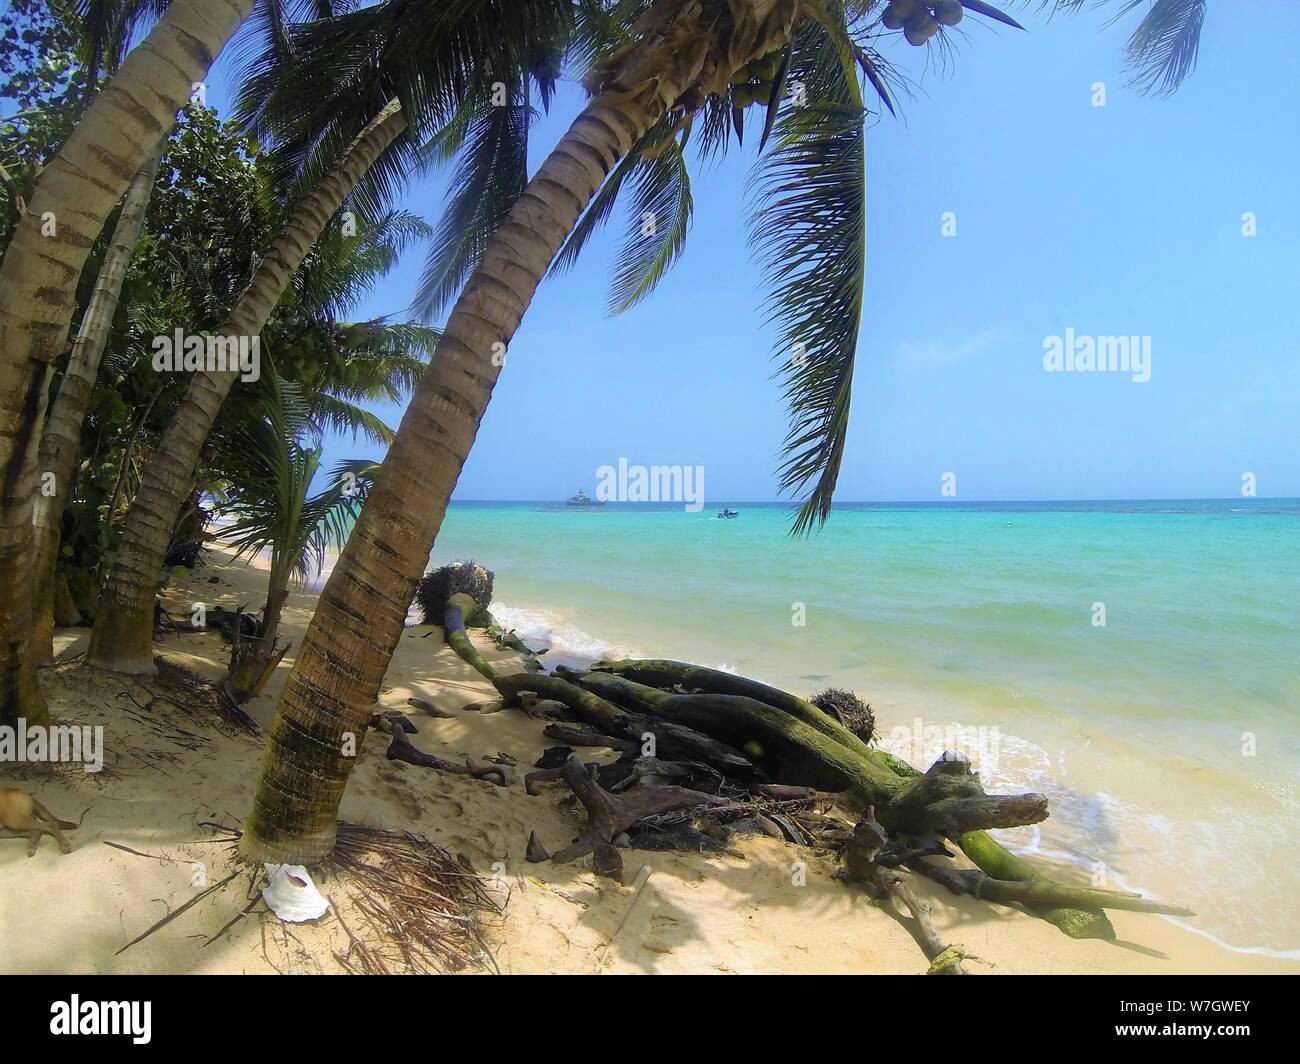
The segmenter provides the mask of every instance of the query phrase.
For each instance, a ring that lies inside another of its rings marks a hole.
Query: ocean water
[[[497,616],[560,662],[624,655],[680,658],[732,670],[808,695],[825,686],[850,687],[874,705],[885,745],[924,767],[947,746],[971,755],[990,790],[1033,789],[1049,794],[1053,814],[1045,824],[1008,833],[1016,849],[1079,865],[1099,885],[1147,892],[1195,908],[1189,927],[1237,950],[1300,956],[1300,857],[1292,824],[1300,809],[1300,500],[838,505],[827,528],[807,540],[790,539],[786,507],[736,503],[739,519],[630,505],[585,512],[539,503],[463,503],[451,508],[432,556],[437,563],[471,557],[496,571]]]

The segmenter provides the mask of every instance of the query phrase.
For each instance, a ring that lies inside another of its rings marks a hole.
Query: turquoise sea
[[[463,503],[452,506],[434,551],[435,562],[472,557],[496,572],[497,617],[561,662],[624,654],[680,658],[737,671],[808,695],[823,686],[851,687],[874,705],[887,746],[924,764],[948,745],[960,747],[978,763],[989,789],[1036,789],[1052,796],[1052,816],[1044,825],[1012,833],[1018,850],[1078,865],[1103,886],[1146,890],[1197,909],[1190,927],[1236,949],[1300,956],[1300,862],[1293,827],[1300,799],[1300,500],[838,505],[826,529],[805,540],[790,539],[785,506],[730,502],[742,515],[727,522],[706,511],[611,505],[592,512],[539,503]]]

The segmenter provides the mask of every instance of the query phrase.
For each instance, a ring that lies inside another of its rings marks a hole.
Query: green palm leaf
[[[650,158],[643,157],[636,168],[626,244],[619,255],[607,311],[614,316],[630,309],[650,294],[683,251],[693,209],[690,178],[681,148],[676,139],[670,137]]]
[[[509,102],[494,106],[490,96],[479,95],[480,104],[469,124],[457,169],[453,175],[450,202],[439,225],[422,276],[415,304],[424,320],[434,320],[456,296],[468,275],[477,267],[485,248],[526,185],[528,136],[531,115],[523,82],[517,79],[512,84],[503,80]]]
[[[774,140],[758,174],[751,214],[751,245],[762,266],[771,294],[767,302],[768,320],[776,324],[779,338],[776,352],[790,414],[780,473],[780,489],[788,493],[808,491],[792,526],[792,534],[806,534],[829,516],[847,431],[853,369],[860,325],[865,275],[865,174],[864,111],[852,57],[817,22],[808,22],[798,31],[790,58],[791,78],[806,85],[807,104],[786,109],[777,123]]]

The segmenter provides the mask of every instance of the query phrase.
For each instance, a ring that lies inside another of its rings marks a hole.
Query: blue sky
[[[1096,11],[1049,20],[1032,9],[1022,15],[1028,34],[994,27],[968,15],[967,36],[948,70],[925,70],[925,50],[894,44],[887,53],[921,83],[897,119],[874,116],[868,132],[868,278],[850,434],[837,494],[840,500],[937,500],[943,473],[955,473],[958,499],[1174,498],[1235,496],[1245,472],[1256,474],[1260,496],[1300,496],[1300,359],[1292,311],[1300,275],[1300,222],[1295,197],[1300,145],[1293,53],[1300,42],[1300,5],[1282,0],[1229,4],[1211,3],[1197,72],[1172,99],[1141,97],[1125,85],[1121,50],[1132,20],[1108,29]],[[653,297],[622,317],[604,317],[608,278],[624,220],[616,218],[572,273],[545,281],[515,341],[455,497],[461,499],[556,499],[595,485],[597,467],[610,463],[703,465],[710,501],[773,499],[785,417],[760,310],[763,291],[745,244],[744,194],[754,155],[747,148],[714,165],[694,167],[696,211],[686,253]],[[1125,374],[1044,372],[1044,339],[1070,329],[1081,335],[1149,335],[1152,379],[1136,384]],[[418,283],[422,253],[416,250],[355,315],[404,314]],[[572,78],[532,134],[534,167],[561,136],[584,98]],[[403,205],[436,221],[443,189],[437,176],[413,184]],[[379,451],[361,441],[330,439],[326,461]],[[228,61],[212,74],[209,99],[225,112]],[[941,235],[943,212],[956,212],[956,237]],[[1242,236],[1242,214],[1256,214],[1257,236]],[[1092,85],[1106,83],[1107,106],[1093,107]],[[395,426],[400,410],[377,409]]]

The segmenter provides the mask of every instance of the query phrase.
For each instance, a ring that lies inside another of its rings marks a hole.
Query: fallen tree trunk
[[[575,675],[562,668],[557,671],[608,700],[681,719],[697,730],[717,735],[743,748],[752,740],[745,737],[745,728],[737,728],[736,717],[744,718],[753,726],[762,712],[760,708],[752,718],[745,714],[754,707],[745,705],[745,696],[711,696],[722,701],[704,702],[708,695],[680,695],[631,682],[623,674],[634,671],[636,663],[607,663],[604,672]],[[778,744],[785,737],[800,740],[796,760],[803,771],[828,772],[837,783],[811,783],[824,789],[848,791],[855,772],[844,770],[851,765],[860,777],[856,781],[860,789],[864,781],[860,778],[867,768],[887,772],[901,780],[922,781],[927,774],[889,753],[868,747],[849,732],[850,739],[827,743],[834,736],[821,728],[811,737],[796,727],[774,726]],[[951,823],[948,829],[937,829],[950,837],[988,878],[1009,883],[1032,883],[1065,891],[1073,890],[1043,875],[1029,863],[1013,855],[981,828],[959,830]],[[1073,904],[1025,902],[1025,908],[1071,937],[1113,940],[1117,934],[1102,909],[1118,896],[1106,892],[1086,896],[1087,907],[1075,907],[1085,897],[1042,890],[1039,899],[1073,897]],[[689,666],[692,672],[664,668],[662,662],[639,674],[671,682],[672,687],[714,682],[716,678],[731,675]],[[893,831],[927,835],[934,830],[901,827],[890,813],[884,817]],[[743,685],[733,689],[776,690],[738,678]],[[785,782],[788,777],[779,766],[773,776]],[[982,827],[1013,826],[1008,820],[1000,825],[990,823]],[[770,757],[756,757],[761,765],[768,765]],[[1034,891],[1021,891],[1028,898],[1034,897]],[[784,705],[792,704],[788,698],[780,700]],[[719,685],[731,680],[717,679]]]
[[[609,673],[577,673],[561,669],[561,675],[604,699],[712,734],[773,769],[775,778],[841,792],[864,809],[874,807],[881,824],[891,831],[912,834],[940,833],[951,835],[982,828],[1016,826],[1041,822],[1048,814],[1044,795],[987,796],[964,760],[940,760],[924,775],[909,780],[870,758],[856,754],[818,730],[779,709],[746,696],[717,694],[670,694]]]
[[[987,901],[1019,904],[1047,909],[1058,908],[1104,908],[1185,917],[1196,915],[1188,909],[1143,898],[1137,894],[1116,892],[1059,884],[1040,877],[1030,880],[999,880],[975,869],[961,869],[934,864],[921,859],[908,862],[908,867],[932,879],[957,894],[966,894]]]
[[[652,719],[644,714],[632,713],[560,676],[548,676],[533,674],[497,675],[493,684],[508,703],[517,702],[523,692],[531,692],[562,703],[584,723],[611,736],[645,745],[647,735],[653,736],[655,752],[671,759],[702,761],[729,775],[743,779],[752,779],[755,775],[754,764],[731,747],[706,733],[668,721]]]
[[[444,637],[446,641],[459,656],[487,679],[496,680],[497,672],[482,656],[474,646],[466,631],[466,620],[474,614],[478,607],[470,596],[462,592],[452,595],[447,601],[444,620]]]
[[[747,697],[778,709],[814,728],[852,751],[864,755],[871,754],[871,748],[844,725],[806,700],[784,691],[742,676],[687,663],[662,659],[626,659],[596,662],[591,667],[592,672],[607,672],[650,687],[672,690],[678,687],[690,692],[732,695]]]

